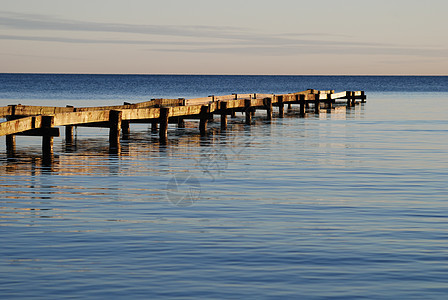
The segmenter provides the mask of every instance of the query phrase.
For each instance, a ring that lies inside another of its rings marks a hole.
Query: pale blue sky
[[[228,0],[224,1],[204,0],[122,0],[0,0],[0,72],[112,73],[185,74],[401,74],[448,75],[448,16],[448,0],[411,1],[407,0],[335,0],[331,1],[315,0],[311,1],[289,0]]]

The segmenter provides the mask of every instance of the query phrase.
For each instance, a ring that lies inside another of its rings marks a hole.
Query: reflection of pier
[[[366,97],[363,91],[353,92],[349,91],[338,93],[331,91],[308,90],[303,92],[278,95],[264,94],[236,94],[224,96],[212,96],[195,99],[154,99],[150,101],[134,104],[127,103],[118,106],[88,107],[77,108],[73,107],[49,107],[14,105],[0,108],[0,117],[7,118],[6,122],[0,123],[0,136],[6,136],[6,143],[8,156],[13,157],[15,152],[15,135],[42,136],[42,152],[44,161],[51,161],[53,156],[53,138],[60,135],[58,126],[65,126],[65,136],[67,145],[73,143],[73,126],[109,127],[109,149],[111,153],[120,153],[120,132],[125,137],[130,135],[130,123],[147,123],[152,124],[152,132],[159,131],[159,142],[164,145],[167,141],[168,123],[177,123],[179,128],[185,127],[185,119],[199,119],[199,129],[201,136],[206,135],[208,121],[212,119],[214,115],[220,115],[221,119],[220,128],[226,131],[229,115],[234,116],[237,111],[245,114],[245,124],[250,125],[256,110],[265,110],[267,120],[273,119],[273,107],[278,107],[278,117],[284,118],[284,105],[290,106],[296,104],[300,106],[300,116],[304,116],[311,110],[315,113],[319,113],[322,106],[329,110],[339,103],[343,103],[349,108],[360,102],[365,102]]]

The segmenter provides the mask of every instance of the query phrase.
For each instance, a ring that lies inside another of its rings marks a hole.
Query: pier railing
[[[122,105],[94,107],[58,107],[19,105],[10,105],[6,107],[0,107],[0,117],[8,120],[0,123],[0,136],[6,136],[7,155],[13,155],[15,148],[15,135],[43,136],[42,148],[44,157],[52,156],[53,150],[53,137],[60,135],[58,126],[65,126],[65,134],[66,142],[71,143],[73,139],[73,126],[87,126],[106,127],[110,128],[109,139],[111,152],[120,150],[120,131],[124,135],[129,135],[129,123],[151,123],[153,131],[159,131],[160,143],[166,143],[168,124],[174,122],[180,127],[185,127],[184,119],[199,119],[199,130],[201,135],[205,135],[208,121],[215,115],[221,115],[221,129],[226,130],[228,121],[227,116],[234,116],[236,112],[243,112],[245,116],[245,124],[250,125],[256,109],[266,110],[266,119],[272,119],[273,107],[278,107],[278,117],[282,118],[284,114],[284,105],[296,104],[300,106],[300,115],[304,116],[311,108],[314,113],[319,113],[322,105],[329,109],[339,102],[351,107],[361,102],[365,102],[366,96],[363,91],[347,91],[336,93],[332,90],[322,91],[311,89],[301,92],[277,95],[271,94],[237,94],[190,99],[153,99],[149,101],[132,104],[126,103]]]

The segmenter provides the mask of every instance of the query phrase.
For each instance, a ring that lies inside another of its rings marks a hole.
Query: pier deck
[[[273,107],[278,107],[278,118],[284,117],[284,105],[296,104],[300,106],[300,115],[304,116],[311,108],[314,113],[319,113],[322,105],[327,109],[331,109],[335,104],[340,103],[352,107],[361,102],[365,102],[366,96],[363,91],[347,91],[336,93],[332,90],[322,91],[310,89],[301,92],[277,95],[269,94],[236,94],[221,96],[212,96],[194,99],[153,99],[149,101],[132,104],[127,102],[123,105],[95,107],[51,107],[45,106],[11,105],[4,107],[0,107],[0,118],[6,118],[7,121],[0,123],[0,136],[6,136],[6,145],[8,155],[14,156],[16,135],[42,136],[42,153],[44,159],[51,159],[53,152],[53,138],[60,135],[58,127],[65,126],[65,137],[67,143],[73,143],[73,126],[82,126],[105,127],[110,128],[109,135],[110,151],[118,153],[120,148],[120,134],[129,135],[130,123],[151,123],[153,131],[159,131],[159,138],[161,143],[167,143],[168,124],[174,122],[183,128],[185,119],[199,119],[199,131],[201,135],[206,135],[208,121],[215,115],[221,115],[221,129],[226,130],[228,121],[227,116],[234,116],[236,112],[243,112],[245,116],[245,124],[251,125],[255,110],[266,110],[266,116],[268,120],[272,119]]]

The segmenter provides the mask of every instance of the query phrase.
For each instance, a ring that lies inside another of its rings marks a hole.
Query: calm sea
[[[150,132],[147,125],[131,125],[131,138],[122,141],[122,155],[109,155],[107,129],[77,128],[75,146],[66,147],[63,136],[55,139],[55,161],[52,167],[43,167],[40,158],[40,138],[17,136],[17,158],[7,158],[4,137],[0,142],[0,298],[7,299],[153,299],[447,299],[448,288],[448,77],[312,76],[58,75],[0,74],[0,104],[69,105],[104,105],[143,101],[153,98],[188,98],[237,93],[286,93],[308,89],[365,90],[368,97],[367,103],[348,110],[342,107],[300,118],[296,106],[283,118],[265,122],[263,112],[257,113],[254,126],[246,126],[242,115],[231,121],[227,133],[219,132],[219,121],[211,124],[208,137],[199,138],[197,123],[188,121],[185,129],[169,128],[168,146],[160,145],[156,134]]]

